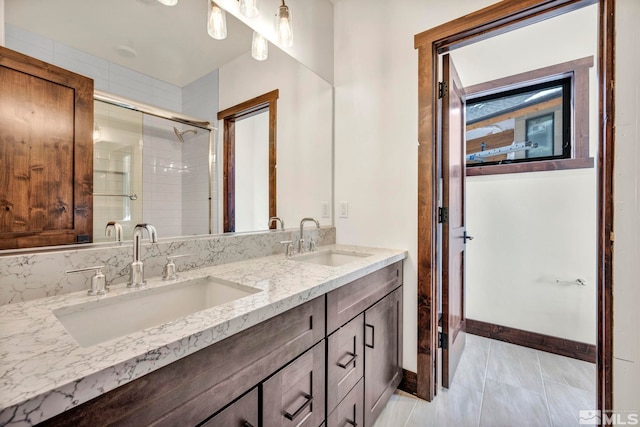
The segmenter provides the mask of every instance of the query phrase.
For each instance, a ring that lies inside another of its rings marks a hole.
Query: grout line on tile
[[[403,427],[406,427],[410,420],[413,412],[414,412],[417,405],[417,400],[414,399],[414,401],[413,405],[405,422],[403,425]]]

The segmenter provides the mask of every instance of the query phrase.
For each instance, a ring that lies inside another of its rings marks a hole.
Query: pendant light
[[[178,2],[178,0],[156,0],[159,2],[164,5],[169,6],[175,6]]]
[[[253,33],[251,54],[253,58],[259,61],[267,60],[268,56],[268,41],[260,34],[255,31]]]
[[[226,14],[224,10],[211,0],[208,0],[208,15],[207,26],[208,34],[213,38],[218,40],[222,40],[227,37]]]
[[[245,16],[250,18],[253,17],[257,16],[259,14],[259,10],[257,4],[257,0],[240,0],[240,12]]]
[[[285,3],[285,0],[282,0],[282,5],[278,7],[277,20],[277,29],[278,41],[281,47],[288,47],[292,46],[293,42],[293,33],[292,29],[291,16],[289,8]]]

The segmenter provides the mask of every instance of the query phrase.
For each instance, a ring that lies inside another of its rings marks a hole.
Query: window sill
[[[594,157],[588,158],[580,158],[542,161],[525,163],[516,163],[497,165],[479,166],[466,168],[466,176],[478,176],[502,174],[548,171],[576,169],[594,168]]]

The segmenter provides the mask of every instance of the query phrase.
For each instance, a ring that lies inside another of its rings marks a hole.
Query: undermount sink
[[[211,277],[202,277],[171,285],[140,290],[118,296],[98,300],[54,310],[54,314],[81,347],[87,347],[154,326],[158,326],[197,312],[260,292],[259,289]]]
[[[357,260],[370,256],[371,254],[364,253],[329,250],[330,251],[317,252],[311,253],[293,258],[293,259],[297,261],[317,264],[322,265],[335,267],[344,265]]]

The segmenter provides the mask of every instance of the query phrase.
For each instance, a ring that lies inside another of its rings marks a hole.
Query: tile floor
[[[465,349],[450,389],[442,389],[433,402],[426,402],[400,391],[393,395],[374,427],[481,427],[546,426],[561,427],[578,426],[578,410],[595,409],[596,368],[594,364],[468,334]]]

